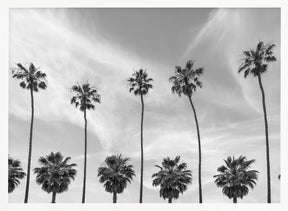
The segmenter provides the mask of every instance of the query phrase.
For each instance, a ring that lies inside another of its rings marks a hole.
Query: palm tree
[[[187,164],[185,163],[180,163],[179,165],[180,160],[180,156],[175,157],[177,158],[172,159],[168,157],[163,159],[162,166],[155,165],[160,169],[157,173],[156,173],[152,175],[153,180],[152,184],[154,185],[152,186],[159,186],[160,184],[160,197],[163,197],[164,201],[167,197],[168,203],[172,203],[172,200],[178,199],[180,193],[183,194],[183,192],[187,190],[187,185],[191,183],[192,181],[192,174],[190,170],[187,170]]]
[[[8,193],[12,193],[15,189],[20,183],[20,180],[24,178],[26,174],[25,173],[21,166],[21,162],[18,160],[14,160],[13,158],[9,157],[8,160]]]
[[[143,164],[144,160],[143,149],[143,128],[144,108],[144,103],[143,96],[147,94],[150,88],[151,90],[153,87],[151,83],[153,80],[152,78],[148,78],[148,75],[146,71],[142,69],[138,70],[140,71],[135,71],[132,75],[132,77],[128,79],[128,82],[130,87],[129,92],[133,92],[136,96],[140,94],[142,108],[141,117],[141,166],[140,185],[140,195],[139,202],[142,203],[143,189]]]
[[[243,52],[244,57],[240,66],[238,70],[239,73],[244,72],[244,77],[246,78],[247,76],[252,74],[253,76],[258,78],[258,81],[262,96],[262,101],[264,117],[265,130],[266,142],[266,151],[267,173],[267,202],[271,204],[271,193],[270,170],[270,158],[269,147],[268,126],[267,115],[266,111],[265,98],[265,94],[264,89],[262,84],[261,75],[267,71],[268,67],[268,63],[276,61],[276,57],[273,55],[273,51],[272,51],[275,46],[274,44],[264,44],[261,40],[257,45],[256,49],[251,49]]]
[[[75,104],[76,109],[79,105],[80,112],[81,110],[84,114],[84,119],[85,123],[84,130],[85,135],[84,136],[84,140],[85,144],[84,149],[84,169],[83,186],[82,199],[82,203],[85,203],[86,182],[86,175],[87,155],[87,124],[86,111],[91,109],[94,110],[96,106],[92,103],[100,103],[101,97],[97,92],[97,89],[89,86],[91,85],[87,82],[81,86],[79,84],[75,85],[73,85],[71,90],[75,93],[77,94],[71,98],[71,104]]]
[[[23,65],[20,63],[18,63],[16,68],[12,68],[12,72],[13,78],[19,79],[21,81],[20,83],[20,87],[24,89],[28,89],[30,91],[31,101],[31,112],[30,133],[29,144],[28,161],[27,174],[26,183],[26,187],[25,194],[24,203],[28,202],[29,189],[30,179],[31,157],[32,153],[32,136],[33,132],[34,110],[34,97],[32,93],[37,92],[41,89],[45,90],[47,86],[46,75],[46,74],[40,71],[39,68],[36,68],[33,63],[30,63],[29,68],[27,68]]]
[[[196,91],[197,87],[203,88],[202,87],[202,82],[199,81],[199,77],[203,74],[204,68],[202,67],[193,69],[194,63],[194,61],[190,60],[186,63],[186,67],[182,69],[181,66],[176,66],[175,72],[174,76],[170,77],[169,81],[174,84],[173,85],[171,89],[173,93],[177,93],[180,98],[182,94],[183,94],[187,96],[188,98],[193,111],[197,130],[198,144],[199,157],[198,172],[199,194],[199,203],[202,203],[202,194],[201,173],[201,149],[200,132],[197,117],[195,108],[192,101],[192,94]]]
[[[233,203],[237,203],[237,198],[242,198],[247,195],[249,191],[249,187],[253,189],[256,184],[257,176],[258,171],[254,170],[249,170],[251,164],[255,162],[255,160],[247,160],[245,156],[241,156],[237,159],[229,157],[224,161],[226,165],[221,166],[216,170],[220,173],[218,175],[214,175],[216,186],[222,188],[222,192],[230,199],[233,199]]]
[[[44,157],[40,157],[38,161],[41,166],[34,168],[34,173],[38,175],[36,175],[36,182],[40,185],[42,185],[42,189],[48,193],[52,193],[52,202],[50,203],[55,203],[56,199],[56,194],[61,193],[68,190],[68,187],[71,182],[71,179],[74,180],[77,172],[75,168],[76,164],[72,163],[71,165],[69,162],[71,158],[69,157],[64,158],[60,152],[54,153],[52,152]]]
[[[126,158],[121,155],[116,155],[108,156],[105,160],[103,166],[99,167],[98,170],[98,175],[100,183],[104,183],[105,190],[108,192],[113,194],[113,203],[117,203],[117,194],[118,194],[122,193],[127,186],[128,181],[130,184],[132,180],[135,175],[133,168],[133,166],[128,164],[129,158]]]

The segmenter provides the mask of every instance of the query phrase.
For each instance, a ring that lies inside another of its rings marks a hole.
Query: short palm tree
[[[247,160],[245,156],[241,156],[237,159],[229,157],[224,161],[226,165],[221,166],[216,170],[220,173],[218,175],[214,175],[216,186],[222,188],[222,192],[230,199],[233,199],[233,203],[237,203],[237,198],[242,198],[247,195],[249,191],[249,187],[253,189],[256,184],[257,176],[258,171],[254,170],[249,170],[251,164],[255,162],[255,160]]]
[[[82,111],[84,115],[84,120],[85,124],[84,129],[84,169],[83,186],[82,199],[82,203],[85,203],[86,182],[86,176],[87,156],[87,124],[86,111],[92,109],[94,111],[95,107],[94,103],[100,103],[101,97],[97,92],[97,89],[93,87],[92,88],[88,82],[82,85],[76,84],[78,85],[73,85],[71,90],[76,94],[71,99],[71,104],[74,104],[77,109],[78,105],[81,112]]]
[[[21,166],[21,162],[18,160],[14,160],[13,158],[9,157],[8,160],[8,193],[12,193],[15,189],[20,183],[20,180],[24,178],[26,174],[25,173]]]
[[[132,165],[128,164],[129,158],[124,157],[120,154],[121,155],[116,155],[108,156],[105,160],[103,166],[99,167],[98,170],[98,175],[100,183],[104,183],[105,190],[108,192],[113,194],[113,203],[117,203],[117,194],[118,194],[122,193],[127,186],[128,183],[131,183],[132,180],[135,175]]]
[[[152,84],[150,83],[154,80],[152,78],[148,78],[148,75],[146,71],[142,69],[138,70],[140,71],[135,71],[132,75],[132,77],[128,79],[128,82],[130,87],[129,92],[133,92],[136,96],[140,96],[141,100],[142,109],[141,116],[141,165],[140,184],[140,195],[139,202],[142,203],[143,191],[143,164],[144,160],[143,145],[143,129],[144,109],[144,101],[143,96],[147,94],[149,90],[153,88]]]
[[[55,203],[56,199],[56,194],[61,193],[68,190],[68,187],[72,180],[74,180],[77,172],[75,168],[76,164],[72,163],[71,165],[69,162],[71,158],[69,157],[64,158],[60,152],[54,153],[52,152],[44,157],[40,157],[38,161],[41,166],[34,168],[34,172],[36,175],[36,182],[43,187],[41,188],[48,193],[52,193],[52,202],[50,203]]]
[[[20,87],[24,89],[28,89],[30,91],[31,101],[31,114],[30,131],[29,142],[28,163],[27,172],[26,185],[24,203],[28,202],[29,189],[30,179],[31,159],[32,151],[32,136],[33,132],[34,110],[34,97],[32,93],[37,92],[41,89],[45,90],[47,86],[46,75],[46,74],[40,71],[39,68],[36,68],[33,63],[30,63],[29,68],[26,67],[20,63],[18,63],[16,68],[12,68],[12,72],[13,78],[15,78],[21,81],[20,83]]]
[[[261,75],[267,71],[268,67],[268,63],[276,61],[276,58],[273,53],[273,48],[276,46],[273,44],[264,44],[261,40],[257,45],[256,49],[251,49],[243,52],[244,57],[240,66],[238,70],[239,73],[244,72],[244,76],[245,78],[249,75],[254,75],[252,76],[257,77],[262,96],[262,102],[264,117],[265,130],[266,142],[266,148],[267,182],[267,202],[271,204],[271,192],[270,169],[270,161],[269,144],[268,129],[268,125],[266,109],[265,98],[265,94],[264,89],[262,84]]]
[[[194,62],[193,60],[189,60],[186,64],[186,68],[181,68],[181,66],[176,66],[175,72],[174,76],[170,77],[169,81],[173,84],[172,89],[171,87],[172,92],[178,94],[179,98],[183,94],[188,97],[191,107],[193,111],[196,125],[198,141],[199,160],[198,169],[198,173],[199,193],[199,203],[202,203],[202,193],[201,172],[201,146],[200,133],[197,116],[196,111],[194,105],[192,101],[192,97],[193,93],[195,93],[198,87],[202,89],[202,83],[199,79],[199,77],[203,74],[204,68],[202,67],[198,68],[194,68]]]
[[[164,200],[168,198],[168,203],[172,203],[173,198],[175,200],[179,198],[179,193],[183,194],[187,189],[188,183],[189,185],[192,181],[192,174],[190,170],[187,170],[187,164],[185,163],[179,163],[180,161],[180,156],[175,157],[177,158],[172,159],[168,157],[163,159],[162,166],[155,165],[160,169],[160,170],[156,173],[152,175],[153,182],[153,186],[160,186],[160,197],[163,197]]]

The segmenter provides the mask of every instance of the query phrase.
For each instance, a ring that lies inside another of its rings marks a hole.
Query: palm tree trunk
[[[270,163],[269,146],[268,129],[268,125],[266,109],[265,100],[265,95],[264,90],[261,79],[261,75],[259,73],[258,75],[258,80],[261,91],[262,97],[262,101],[264,116],[265,127],[266,143],[266,153],[267,171],[267,202],[270,203],[271,203],[271,190],[270,173]]]
[[[194,107],[191,96],[187,97],[189,98],[190,103],[193,110],[194,115],[196,124],[197,131],[198,143],[199,159],[198,170],[198,174],[199,190],[199,203],[202,203],[202,192],[201,175],[201,147],[200,134],[198,122],[195,108]]]
[[[31,161],[32,149],[32,140],[33,130],[34,112],[34,103],[33,90],[34,89],[30,88],[31,102],[31,114],[30,131],[29,144],[28,161],[27,174],[26,183],[26,187],[25,194],[24,203],[27,203],[28,201],[29,190],[30,178]]]
[[[143,189],[143,156],[144,158],[143,153],[143,126],[144,110],[144,105],[143,96],[141,93],[141,102],[142,106],[141,119],[141,168],[140,185],[140,196],[139,203],[142,203]]]
[[[168,201],[168,203],[172,203],[172,198],[169,198]]]
[[[84,154],[84,170],[83,185],[82,199],[82,203],[85,203],[85,199],[86,185],[86,173],[87,157],[87,123],[86,112],[86,108],[84,111],[85,128],[85,139]]]
[[[117,203],[117,194],[114,190],[113,195],[113,203]]]
[[[237,197],[233,197],[233,203],[237,203]]]
[[[53,192],[52,195],[52,202],[50,203],[56,203],[56,192]]]

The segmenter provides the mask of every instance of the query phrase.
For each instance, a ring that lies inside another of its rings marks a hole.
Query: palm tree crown
[[[261,40],[257,45],[256,49],[255,50],[251,49],[243,52],[244,56],[244,57],[240,66],[238,72],[244,72],[244,76],[245,78],[250,74],[254,74],[252,75],[257,76],[267,71],[268,63],[271,62],[276,61],[276,57],[273,54],[273,49],[275,46],[275,44],[270,44],[272,43],[264,44]]]
[[[143,95],[147,94],[150,88],[154,88],[153,87],[151,83],[153,80],[152,78],[148,78],[147,72],[145,70],[141,69],[139,71],[135,71],[132,75],[132,77],[128,79],[128,82],[130,86],[130,88],[129,92],[131,92],[133,91],[135,95]]]
[[[56,153],[51,152],[50,154],[45,156],[46,157],[40,157],[38,161],[41,166],[42,167],[38,167],[34,168],[34,172],[36,175],[36,182],[40,185],[42,185],[42,189],[48,193],[61,193],[68,190],[68,187],[71,182],[71,179],[74,180],[76,176],[77,170],[73,167],[76,167],[76,164],[72,163],[71,165],[69,162],[71,158],[69,157],[64,158],[62,154],[60,152],[56,152]]]
[[[15,189],[20,183],[20,180],[24,178],[26,174],[23,170],[21,166],[21,162],[18,160],[14,160],[13,158],[9,157],[8,160],[8,193],[12,193]]]
[[[77,94],[71,98],[71,104],[75,104],[76,109],[79,105],[79,109],[82,111],[87,110],[85,109],[90,110],[90,109],[94,110],[95,106],[93,103],[94,102],[100,103],[101,99],[101,97],[97,92],[96,88],[92,87],[90,87],[90,85],[88,82],[82,85],[83,86],[76,84],[78,85],[73,85],[71,90]]]
[[[100,183],[104,183],[105,190],[110,193],[116,194],[117,193],[122,193],[127,186],[128,183],[131,183],[132,180],[135,175],[133,168],[133,166],[128,164],[129,158],[126,158],[121,155],[113,155],[106,158],[104,163],[103,166],[99,167],[98,170],[98,175]]]
[[[247,195],[249,191],[249,187],[253,189],[256,184],[257,176],[258,171],[254,170],[249,170],[251,164],[255,162],[255,160],[247,160],[245,156],[241,156],[237,159],[229,157],[224,161],[226,165],[221,166],[216,170],[220,173],[218,175],[214,175],[216,186],[223,188],[222,191],[229,199],[233,198],[235,204],[237,202],[237,198],[243,198],[243,196]]]
[[[187,164],[185,163],[180,163],[179,165],[180,160],[180,156],[175,157],[177,158],[172,159],[168,157],[163,159],[162,166],[155,165],[160,169],[160,171],[152,175],[153,181],[153,186],[159,186],[160,184],[160,197],[163,197],[163,199],[168,199],[170,204],[172,201],[172,199],[178,199],[180,193],[183,194],[183,192],[187,190],[187,185],[191,183],[192,181],[192,174],[190,170],[187,170]]]
[[[174,84],[173,85],[171,89],[173,93],[175,93],[179,95],[180,96],[183,94],[189,97],[191,97],[194,92],[196,91],[197,87],[202,87],[202,83],[199,79],[199,77],[203,74],[204,68],[202,67],[193,69],[194,64],[194,60],[190,60],[186,63],[186,67],[182,69],[181,66],[176,66],[175,71],[175,75],[169,78],[169,81]]]
[[[23,65],[21,63],[17,63],[17,67],[12,69],[13,78],[15,78],[21,80],[20,84],[19,84],[22,88],[27,89],[31,89],[36,92],[40,91],[38,90],[41,89],[46,89],[47,85],[46,76],[46,74],[40,71],[39,68],[36,68],[33,63],[30,63],[29,68],[27,68]]]

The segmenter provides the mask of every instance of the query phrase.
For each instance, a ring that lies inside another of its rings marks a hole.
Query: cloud
[[[277,20],[279,20],[279,12],[276,8],[270,14],[270,18],[264,15],[269,11],[267,10],[259,10],[255,11],[251,9],[216,9],[211,12],[209,18],[192,40],[182,57],[186,59],[187,55],[198,53],[201,49],[209,47],[209,52],[205,51],[206,58],[214,58],[215,53],[218,52],[217,56],[219,60],[213,62],[216,64],[223,67],[226,71],[222,71],[233,77],[233,79],[241,89],[241,93],[246,102],[254,112],[258,112],[259,115],[262,114],[261,103],[261,99],[258,82],[252,77],[245,80],[243,76],[237,73],[238,66],[242,57],[241,52],[247,49],[255,48],[256,44],[260,39],[266,42],[274,42],[276,46],[280,46],[280,34],[275,32],[279,32]],[[280,94],[276,100],[267,100],[271,107],[275,108],[275,104],[279,104]],[[279,77],[279,71],[265,80],[269,83]],[[279,63],[277,64],[271,64],[269,71],[274,71],[275,67],[279,70]],[[275,48],[275,56],[280,59],[280,48]],[[273,87],[273,93],[280,89],[280,86],[276,87]],[[270,84],[266,85],[266,91],[270,92]],[[259,17],[265,17],[266,18],[256,18]]]

